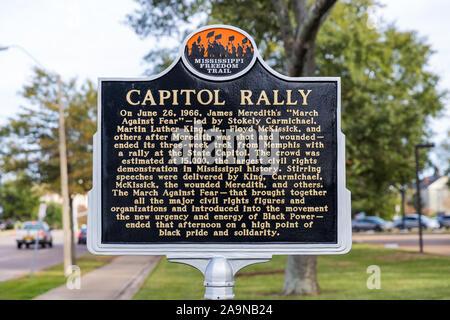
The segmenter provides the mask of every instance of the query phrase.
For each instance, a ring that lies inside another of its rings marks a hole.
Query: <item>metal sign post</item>
[[[35,263],[37,257],[37,253],[39,238],[39,233],[40,229],[38,227],[36,230],[36,236],[34,245],[34,249],[31,266],[30,269],[30,278],[34,277],[33,276]],[[38,215],[38,221],[41,222],[42,222],[46,215],[46,210],[47,206],[45,203],[41,203],[39,208]]]
[[[152,78],[99,78],[98,113],[98,131],[94,136],[93,189],[89,192],[88,211],[88,248],[93,254],[166,255],[169,261],[191,265],[205,274],[206,299],[233,299],[234,274],[245,266],[270,260],[273,255],[300,255],[343,254],[351,249],[350,193],[345,186],[345,138],[340,127],[340,78],[323,77],[303,78],[286,77],[272,70],[261,57],[254,41],[246,32],[232,26],[214,25],[197,30],[187,37],[180,51],[180,56],[167,70]]]
[[[233,290],[235,285],[234,276],[239,270],[249,265],[270,261],[272,255],[257,255],[253,258],[250,256],[232,257],[220,256],[219,255],[202,258],[191,258],[184,255],[167,255],[167,260],[171,262],[186,264],[192,266],[201,271],[205,278],[204,282],[205,290],[204,298],[211,300],[224,300],[233,299],[235,295]]]

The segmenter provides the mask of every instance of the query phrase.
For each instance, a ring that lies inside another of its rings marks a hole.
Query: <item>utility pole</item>
[[[66,276],[71,273],[71,267],[75,262],[75,253],[73,232],[71,220],[69,191],[68,187],[67,153],[66,148],[65,121],[64,116],[64,108],[62,100],[62,83],[60,75],[57,75],[58,83],[58,98],[59,120],[59,144],[60,166],[61,186],[61,190],[63,202],[62,207],[64,239],[64,271]]]
[[[62,207],[62,211],[64,239],[64,271],[67,276],[71,271],[71,266],[75,264],[75,247],[74,232],[72,226],[72,216],[70,210],[70,204],[68,180],[67,152],[66,143],[65,127],[64,108],[62,100],[62,83],[60,75],[57,73],[58,91],[59,126],[59,148],[60,164],[61,186],[61,194],[63,202]],[[16,48],[20,50],[35,62],[38,66],[44,70],[47,70],[37,59],[21,46],[13,45],[9,46],[0,46],[0,52],[12,48]]]
[[[415,154],[416,176],[416,183],[417,201],[418,219],[419,217],[418,224],[419,222],[418,228],[419,226],[419,241],[420,253],[423,253],[423,245],[422,226],[422,222],[421,201],[420,186],[419,171],[419,167],[418,150],[421,148],[430,148],[434,147],[434,144],[420,144],[415,146]]]

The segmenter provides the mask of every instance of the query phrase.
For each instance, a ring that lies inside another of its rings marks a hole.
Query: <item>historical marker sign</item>
[[[94,186],[89,195],[88,246],[91,252],[99,254],[163,254],[184,253],[198,255],[207,253],[326,254],[346,253],[351,247],[350,194],[345,187],[345,139],[340,130],[340,78],[291,78],[278,74],[264,63],[252,38],[241,30],[228,26],[208,26],[192,34],[184,43],[178,59],[163,73],[148,79],[99,79],[98,131],[94,138]]]

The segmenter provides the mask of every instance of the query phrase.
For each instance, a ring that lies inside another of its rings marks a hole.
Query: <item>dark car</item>
[[[450,215],[442,215],[437,218],[437,219],[439,223],[440,228],[444,228],[449,229],[450,227]]]
[[[80,230],[79,234],[78,235],[78,244],[86,244],[87,240],[87,227],[83,226]]]
[[[364,217],[357,219],[355,219],[352,223],[352,230],[356,232],[363,231],[367,231],[371,230],[380,232],[390,230],[392,227],[392,223],[384,220],[378,217],[372,216],[366,216],[368,217]]]
[[[404,223],[404,228],[410,230],[413,228],[418,228],[419,226],[419,215],[417,214],[409,214],[405,216]],[[436,219],[426,217],[426,216],[421,215],[422,227],[424,229],[430,229],[430,230],[439,228],[439,225]],[[404,219],[400,218],[396,220],[395,219],[393,227],[397,229],[403,229],[403,220]]]

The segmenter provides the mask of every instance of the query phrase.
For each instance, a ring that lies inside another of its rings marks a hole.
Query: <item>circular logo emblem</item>
[[[185,41],[184,50],[182,56],[184,64],[195,74],[206,79],[219,80],[227,80],[238,77],[246,72],[253,64],[256,57],[256,47],[252,38],[243,31],[231,26],[210,26],[195,32]]]

